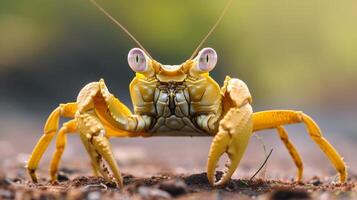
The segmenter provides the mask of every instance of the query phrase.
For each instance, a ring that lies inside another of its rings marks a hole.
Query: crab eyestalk
[[[128,54],[128,63],[132,70],[137,73],[144,75],[146,77],[152,77],[155,75],[155,71],[153,66],[153,62],[155,62],[147,55],[146,55],[144,51],[138,48],[134,48],[130,50]]]
[[[213,70],[217,63],[217,54],[214,49],[210,48],[205,48],[201,50],[193,61],[193,64],[189,71],[191,76],[200,76],[204,74],[206,74],[212,70]]]

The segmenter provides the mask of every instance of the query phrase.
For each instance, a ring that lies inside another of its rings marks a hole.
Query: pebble
[[[280,200],[297,199],[311,199],[309,194],[307,191],[301,190],[294,190],[283,189],[275,191],[270,195],[270,199],[273,200]]]
[[[100,200],[101,198],[101,193],[97,191],[93,191],[95,192],[89,192],[87,196],[87,199],[90,200]]]
[[[175,180],[170,180],[160,183],[158,188],[167,192],[171,195],[175,197],[179,195],[186,194],[188,191],[186,183],[182,180],[181,179],[177,179]]]
[[[167,192],[157,188],[148,187],[144,186],[142,186],[138,188],[138,192],[141,197],[145,199],[149,199],[158,198],[169,199],[173,197]]]
[[[0,189],[0,198],[3,199],[13,199],[14,197],[13,193],[9,191],[4,189]]]
[[[64,173],[65,172],[59,171],[57,175],[57,179],[59,182],[68,181],[69,180],[68,176]]]
[[[309,182],[315,186],[318,186],[322,184],[321,180],[318,178],[314,178]]]

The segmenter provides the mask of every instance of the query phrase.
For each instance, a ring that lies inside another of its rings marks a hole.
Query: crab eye
[[[148,58],[145,54],[144,51],[138,48],[132,48],[128,54],[128,63],[130,67],[131,67],[133,71],[138,72],[145,72],[148,68]]]
[[[215,66],[217,62],[217,55],[214,49],[210,48],[205,48],[201,50],[198,55],[197,58],[198,63],[197,64],[198,70],[202,71],[203,72],[208,72],[212,70]]]

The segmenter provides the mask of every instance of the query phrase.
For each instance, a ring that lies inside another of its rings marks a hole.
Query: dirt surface
[[[247,199],[253,199],[257,198],[264,199],[313,199],[317,198],[330,199],[352,199],[357,198],[356,193],[356,183],[351,181],[345,184],[336,184],[324,183],[317,177],[305,183],[287,182],[273,180],[269,181],[260,179],[252,180],[231,180],[224,188],[212,188],[209,184],[205,173],[189,175],[170,175],[170,174],[154,176],[149,178],[138,178],[131,175],[124,175],[124,181],[126,186],[121,190],[117,189],[114,183],[106,182],[102,177],[84,176],[79,176],[71,180],[61,172],[60,181],[52,185],[47,181],[35,184],[18,178],[13,179],[2,177],[0,183],[0,198],[5,199],[103,199],[166,199],[170,198],[185,199],[194,199],[198,198],[213,199],[234,199],[238,198]]]
[[[89,158],[77,135],[70,136],[61,162],[58,183],[50,184],[48,169],[54,148],[53,142],[46,152],[38,168],[39,183],[32,183],[29,178],[24,166],[35,143],[40,135],[22,135],[22,137],[13,137],[16,135],[3,135],[0,139],[0,199],[132,199],[256,199],[319,199],[323,200],[334,199],[357,199],[357,181],[355,148],[354,139],[333,138],[333,134],[327,136],[344,157],[348,165],[349,177],[348,182],[344,184],[339,184],[334,168],[312,141],[304,135],[291,131],[291,137],[301,154],[304,164],[304,181],[300,183],[294,182],[296,169],[286,150],[274,132],[265,134],[263,140],[253,137],[246,153],[239,167],[228,184],[221,188],[213,188],[209,185],[205,172],[208,151],[211,143],[211,138],[163,138],[115,139],[111,141],[114,154],[124,178],[125,187],[121,190],[117,189],[114,183],[108,182],[101,178],[92,176]],[[253,180],[249,180],[264,161],[266,153],[263,148],[264,146],[268,152],[272,147],[274,150],[265,167]],[[220,167],[225,162],[223,158]]]
[[[91,200],[102,199],[168,199],[172,198],[181,199],[277,199],[357,199],[357,176],[350,177],[348,182],[344,184],[334,183],[323,181],[318,176],[302,183],[291,181],[252,179],[242,180],[232,179],[224,187],[218,188],[212,188],[208,182],[205,173],[187,175],[163,174],[157,175],[147,178],[141,178],[128,174],[123,174],[125,187],[121,190],[116,187],[115,183],[105,181],[102,177],[84,176],[78,175],[77,171],[72,169],[62,168],[58,176],[58,180],[55,184],[51,184],[47,179],[40,180],[40,183],[33,183],[24,178],[23,168],[12,169],[10,171],[17,171],[19,177],[15,178],[9,178],[3,173],[0,178],[0,199],[87,199]],[[216,176],[223,174],[219,171]]]

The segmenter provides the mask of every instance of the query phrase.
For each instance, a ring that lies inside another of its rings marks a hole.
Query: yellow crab
[[[317,124],[307,115],[300,111],[286,110],[275,110],[252,113],[252,98],[246,84],[239,79],[226,77],[222,88],[210,77],[209,73],[215,66],[217,62],[217,53],[211,48],[204,48],[197,55],[196,50],[192,58],[179,65],[164,65],[154,60],[140,44],[136,41],[141,48],[133,48],[128,55],[128,64],[136,74],[129,87],[134,109],[133,113],[118,99],[108,90],[103,79],[88,84],[80,91],[76,102],[61,104],[50,115],[44,127],[44,133],[31,154],[27,167],[33,181],[37,181],[35,171],[44,152],[57,132],[56,147],[50,166],[50,173],[52,181],[56,181],[56,175],[60,159],[65,147],[68,133],[78,132],[86,150],[90,156],[93,169],[95,175],[101,175],[108,180],[114,180],[120,188],[123,187],[123,179],[110,147],[109,138],[114,137],[189,136],[212,136],[213,138],[208,158],[207,175],[209,182],[214,186],[223,185],[228,181],[238,166],[252,134],[258,131],[266,129],[276,129],[280,137],[293,159],[298,170],[297,177],[298,182],[302,179],[303,167],[302,161],[293,144],[289,141],[287,133],[283,127],[285,124],[304,123],[311,137],[326,155],[339,173],[341,182],[345,182],[347,175],[346,166],[341,157],[331,144],[323,137]],[[229,156],[229,162],[223,175],[219,180],[215,180],[216,165],[224,152]],[[71,118],[58,131],[60,117]],[[122,26],[97,4],[92,0],[97,7],[127,32]],[[223,13],[212,29],[214,29],[223,16]]]

